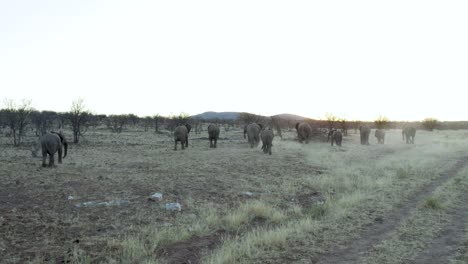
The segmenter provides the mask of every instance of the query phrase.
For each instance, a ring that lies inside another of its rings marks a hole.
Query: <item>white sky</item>
[[[188,113],[195,114],[207,111],[245,111],[261,114],[293,113],[313,118],[323,118],[327,112],[350,119],[372,120],[382,114],[393,120],[419,120],[430,116],[443,120],[468,120],[467,99],[468,77],[468,1],[271,1],[113,1],[19,1],[0,0],[0,99],[31,99],[35,108],[42,110],[67,111],[75,98],[83,97],[88,108],[96,113],[134,113],[139,115]]]

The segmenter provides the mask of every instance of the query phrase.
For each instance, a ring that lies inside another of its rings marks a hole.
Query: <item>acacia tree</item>
[[[437,119],[433,118],[427,118],[422,121],[422,126],[427,130],[432,131],[439,126],[439,121]]]
[[[156,114],[152,116],[151,119],[155,132],[155,133],[159,133],[160,131],[161,124],[164,122],[164,117],[159,114]]]
[[[326,119],[328,125],[328,129],[330,129],[330,130],[334,128],[335,128],[336,124],[339,120],[340,119],[336,116],[330,113],[326,113],[325,115],[325,119]]]
[[[383,129],[387,127],[389,123],[389,119],[387,117],[383,116],[379,116],[374,122],[378,130],[379,129]]]
[[[79,140],[81,136],[85,133],[87,126],[88,121],[89,122],[90,112],[85,109],[84,100],[82,99],[78,99],[74,101],[73,100],[72,105],[70,111],[67,115],[68,119],[69,120],[72,127],[73,135],[73,142],[75,143],[79,143]]]
[[[30,117],[33,110],[31,106],[31,100],[23,100],[21,104],[17,104],[12,100],[5,100],[5,108],[3,112],[3,116],[5,124],[9,127],[12,133],[14,146],[19,146],[21,142],[23,134],[24,136],[26,126],[30,123]]]
[[[342,118],[338,120],[338,123],[343,132],[343,135],[346,136],[348,135],[348,123],[345,118]]]

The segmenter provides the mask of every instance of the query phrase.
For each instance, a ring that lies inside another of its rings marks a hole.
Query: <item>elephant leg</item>
[[[58,151],[58,163],[61,164],[62,164],[62,148],[59,148]]]
[[[174,150],[177,150],[177,140],[175,140]]]
[[[42,155],[42,167],[46,167],[47,166],[46,161],[47,156],[47,152],[43,152]]]
[[[272,155],[272,150],[271,152],[272,145],[270,144],[268,148],[269,155]]]
[[[189,148],[188,147],[188,136],[186,136],[185,143],[185,147]]]
[[[53,167],[54,165],[54,154],[49,154],[49,167]]]
[[[215,137],[214,142],[214,148],[217,148],[217,140]]]
[[[210,144],[210,148],[214,147],[213,146],[213,143],[211,137],[209,140]]]
[[[181,147],[183,151],[185,148],[185,146],[186,142],[182,141],[181,142]]]

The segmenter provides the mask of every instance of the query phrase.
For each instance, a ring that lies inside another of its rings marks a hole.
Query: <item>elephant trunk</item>
[[[63,158],[65,158],[67,155],[68,143],[66,142],[63,143],[64,147],[64,154]]]

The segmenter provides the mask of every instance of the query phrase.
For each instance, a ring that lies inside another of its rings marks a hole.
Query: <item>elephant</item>
[[[66,157],[67,155],[68,143],[62,133],[58,132],[51,132],[43,135],[40,140],[41,144],[43,161],[42,159],[42,166],[46,168],[46,159],[49,154],[49,167],[54,167],[54,156],[57,151],[58,153],[58,163],[61,164],[62,162],[62,158]],[[63,157],[62,156],[62,147],[64,151]]]
[[[262,149],[265,154],[268,153],[269,153],[270,156],[272,153],[271,149],[273,145],[272,144],[272,140],[273,142],[274,134],[270,127],[269,129],[266,129],[261,132],[262,148]]]
[[[218,126],[213,124],[210,124],[208,127],[208,131],[210,144],[210,148],[216,148],[217,146],[217,141],[219,137],[220,131],[220,130]]]
[[[254,146],[258,146],[260,139],[260,133],[262,129],[262,124],[252,123],[248,125],[247,125],[244,130],[244,138],[245,138],[247,134],[248,141],[252,149]]]
[[[331,139],[331,146],[333,146],[335,142],[337,144],[335,145],[341,146],[342,144],[342,139],[343,137],[342,132],[335,129],[331,129],[328,134],[328,137],[327,142]]]
[[[404,141],[406,137],[406,143],[409,144],[414,144],[414,140],[416,132],[416,129],[414,127],[410,126],[405,126],[404,128],[403,126],[402,135]]]
[[[374,134],[377,139],[378,143],[380,144],[384,144],[385,138],[385,131],[382,129],[377,129]]]
[[[298,123],[300,122],[298,122],[295,127],[296,127],[298,139],[301,144],[304,140],[306,143],[307,144],[312,135],[312,129],[310,125],[304,122]]]
[[[185,149],[185,147],[188,147],[188,136],[191,129],[191,125],[187,124],[183,125],[180,125],[175,128],[174,133],[174,140],[175,144],[174,146],[174,150],[177,150],[177,142],[180,141],[181,143],[182,149]]]
[[[369,137],[371,130],[369,127],[365,126],[360,126],[360,140],[362,145],[369,145]]]

